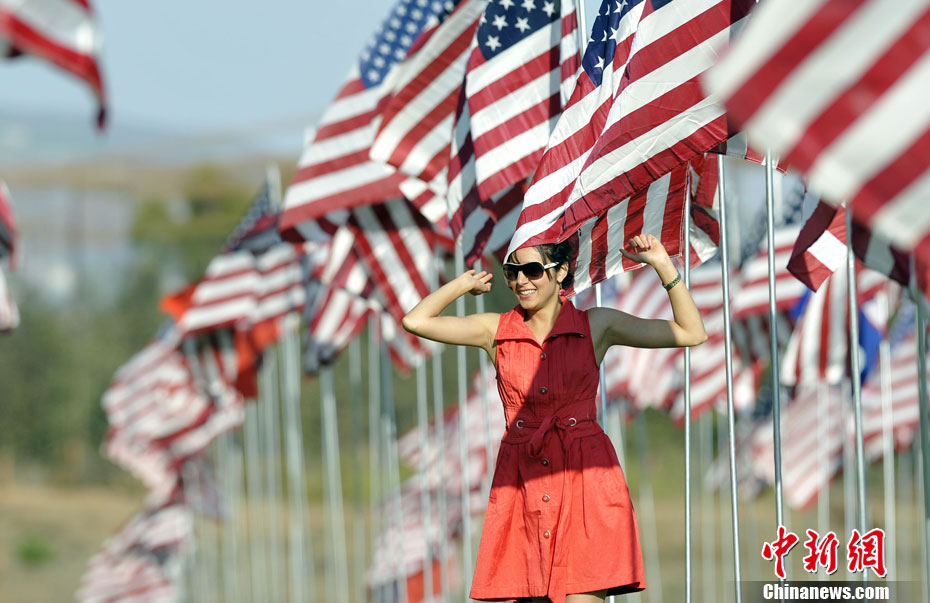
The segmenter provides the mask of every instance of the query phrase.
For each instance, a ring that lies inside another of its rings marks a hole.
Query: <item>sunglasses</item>
[[[506,280],[511,281],[515,281],[521,271],[525,275],[527,279],[537,279],[541,278],[545,270],[551,268],[558,266],[559,262],[554,262],[543,265],[542,262],[534,261],[521,264],[507,263],[503,263],[503,273]]]

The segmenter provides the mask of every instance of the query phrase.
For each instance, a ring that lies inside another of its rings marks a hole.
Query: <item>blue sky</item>
[[[111,132],[127,126],[143,125],[193,135],[227,131],[292,132],[298,148],[304,126],[309,126],[333,96],[368,37],[393,4],[390,0],[337,0],[301,2],[282,0],[249,1],[237,0],[161,0],[157,2],[133,2],[125,0],[96,0],[95,7],[104,34],[103,66],[111,108]],[[36,60],[19,60],[0,63],[0,118],[25,112],[65,114],[89,122],[95,110],[89,91],[77,81]],[[599,5],[598,0],[585,0],[591,15]]]

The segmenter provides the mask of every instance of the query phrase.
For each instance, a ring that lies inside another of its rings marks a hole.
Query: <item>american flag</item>
[[[20,320],[18,308],[9,289],[4,272],[0,269],[0,332],[10,331],[19,325]]]
[[[697,78],[713,64],[722,45],[728,43],[731,27],[740,23],[754,3],[744,0],[708,2],[604,0],[594,22],[591,41],[587,47],[572,98],[557,125],[525,198],[523,212],[510,249],[567,238],[587,221],[650,186],[658,178],[727,139],[727,120],[721,108],[701,91]]]
[[[487,0],[467,0],[460,3],[452,14],[436,29],[423,34],[418,44],[422,43],[399,67],[391,97],[383,109],[381,123],[371,149],[371,157],[395,168],[412,179],[402,185],[403,192],[431,222],[444,228],[448,221],[445,199],[445,172],[449,159],[449,147],[455,111],[473,36]]]
[[[799,316],[797,325],[788,342],[782,362],[781,381],[786,386],[813,385],[820,382],[838,384],[848,375],[849,339],[849,314],[846,270],[840,270],[818,291],[809,293],[794,311]],[[857,291],[860,304],[873,297],[885,286],[886,279],[878,273],[860,266],[857,270]],[[866,338],[874,335],[875,329],[859,309],[860,347],[864,344]],[[867,356],[877,353],[877,348],[866,348]],[[863,372],[870,365],[867,360]]]
[[[841,467],[844,440],[852,438],[851,412],[848,403],[844,401],[840,386],[820,385],[799,390],[781,413],[783,487],[787,502],[794,508],[803,508],[812,503]],[[774,484],[774,441],[772,419],[757,426],[751,438],[751,471],[769,484]]]
[[[275,171],[267,177],[258,190],[245,214],[227,238],[224,247],[225,252],[246,249],[256,254],[282,242],[277,228],[278,218],[275,207],[280,198],[280,191],[276,190],[279,177]]]
[[[399,194],[399,185],[406,177],[385,164],[371,160],[369,156],[381,115],[381,105],[392,90],[397,66],[407,57],[408,51],[424,30],[438,25],[456,6],[451,0],[400,0],[369,41],[336,98],[325,112],[315,132],[308,136],[294,179],[286,192],[280,228],[287,239],[302,239],[301,224],[338,210],[383,201]]]
[[[820,201],[801,231],[787,267],[796,278],[813,290],[817,290],[824,281],[839,268],[844,266],[847,258],[846,206],[835,207]],[[907,285],[910,278],[910,266],[908,256],[892,247],[883,237],[874,235],[866,228],[854,221],[852,246],[855,255],[862,263],[901,284]]]
[[[450,154],[447,197],[453,234],[457,236],[465,230],[464,238],[476,241],[466,249],[470,259],[478,256],[495,223],[505,220],[521,201],[525,181],[536,169],[558,117],[568,101],[572,84],[578,72],[577,17],[573,2],[500,0],[489,3],[476,32],[458,105]]]
[[[739,278],[736,282],[731,308],[734,319],[739,319],[754,315],[767,314],[769,305],[768,272],[768,247],[767,239],[753,256],[744,261],[739,271]],[[806,294],[807,288],[788,271],[789,260],[800,230],[797,225],[789,224],[776,228],[774,232],[776,300],[776,308],[781,311],[786,311],[795,306]]]
[[[924,158],[930,148],[930,111],[923,97],[930,84],[928,33],[930,29],[930,8],[923,2],[901,3],[885,0],[851,3],[840,0],[818,0],[801,4],[788,0],[764,2],[733,49],[707,77],[707,88],[723,99],[732,118],[742,123],[751,141],[771,149],[772,153],[807,175],[810,186],[833,202],[847,201],[859,222],[906,252],[914,250],[925,259],[930,258],[930,215],[925,209],[930,171]]]
[[[0,179],[0,260],[8,256],[11,267],[15,267],[16,261],[16,252],[18,235],[15,218],[13,213],[10,193],[5,183]]]
[[[91,558],[76,596],[81,603],[102,603],[112,601],[142,602],[147,601],[173,601],[182,599],[184,560],[193,539],[193,514],[188,506],[179,501],[169,501],[162,504],[152,505],[131,519],[120,531],[103,545],[103,549]]]
[[[0,0],[0,44],[6,42],[10,54],[30,54],[44,59],[85,81],[97,98],[98,104],[98,127],[104,127],[106,115],[106,100],[98,57],[101,46],[101,36],[89,0]]]
[[[369,315],[374,310],[368,301],[343,289],[329,287],[317,281],[310,286],[315,290],[309,295],[314,301],[307,305],[305,314],[308,318],[309,331],[304,359],[304,370],[309,374],[316,374],[321,368],[334,362],[338,355],[361,330],[365,325]]]

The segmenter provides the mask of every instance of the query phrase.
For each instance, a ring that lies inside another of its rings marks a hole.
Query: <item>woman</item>
[[[496,463],[470,597],[481,600],[586,603],[603,602],[606,596],[643,590],[645,583],[636,521],[627,486],[612,443],[596,421],[596,395],[600,363],[610,346],[677,347],[698,345],[707,339],[700,314],[662,244],[651,234],[630,239],[631,252],[621,251],[627,258],[653,266],[668,292],[674,320],[645,320],[607,307],[581,312],[559,293],[571,286],[573,257],[569,243],[523,248],[512,253],[504,265],[505,281],[520,303],[506,314],[487,313],[461,317],[439,316],[446,307],[466,292],[478,295],[490,291],[492,274],[469,270],[423,299],[404,319],[403,327],[413,334],[439,342],[484,348],[495,365],[507,426]]]

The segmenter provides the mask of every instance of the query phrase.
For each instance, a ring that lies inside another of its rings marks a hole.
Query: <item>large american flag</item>
[[[409,50],[424,30],[435,26],[454,9],[455,3],[449,0],[400,0],[372,37],[337,96],[327,109],[316,129],[307,139],[294,179],[286,192],[280,228],[288,239],[299,239],[308,236],[302,230],[302,223],[318,218],[333,211],[385,200],[399,194],[399,187],[405,176],[390,166],[370,159],[369,155],[381,116],[381,104],[392,90],[396,68],[407,56]]]
[[[930,182],[930,164],[926,160],[930,145],[930,108],[923,97],[930,86],[930,46],[926,42],[930,26],[930,9],[925,2],[819,0],[801,3],[779,0],[764,2],[726,58],[708,74],[707,87],[724,100],[731,116],[742,123],[752,142],[765,147],[808,176],[810,186],[835,203],[846,201],[862,224],[908,253],[914,249],[922,258],[930,258],[930,214],[925,210]]]
[[[86,82],[98,100],[98,126],[103,127],[106,115],[106,101],[102,77],[98,62],[101,45],[101,36],[89,0],[0,0],[0,46],[5,42],[11,54],[29,54],[45,59]]]
[[[489,2],[475,35],[457,110],[449,163],[447,199],[453,234],[472,242],[464,248],[469,260],[477,259],[498,223],[507,222],[506,230],[512,232],[512,219],[522,199],[526,179],[535,171],[559,115],[567,103],[578,69],[577,18],[573,2],[529,1],[518,3],[511,0]]]
[[[487,0],[467,0],[460,3],[452,14],[438,27],[423,34],[420,47],[411,52],[407,60],[399,66],[391,96],[384,107],[380,125],[371,150],[371,157],[395,168],[411,178],[400,185],[404,193],[430,221],[442,227],[446,226],[448,217],[445,200],[445,173],[449,160],[449,148],[454,116],[472,40]]]
[[[522,215],[510,249],[534,244],[564,240],[591,219],[647,188],[657,179],[727,139],[727,120],[722,108],[701,91],[697,78],[715,62],[719,50],[729,39],[731,28],[742,21],[754,3],[744,0],[708,2],[604,0],[596,19],[572,98],[557,125],[525,199]]]

